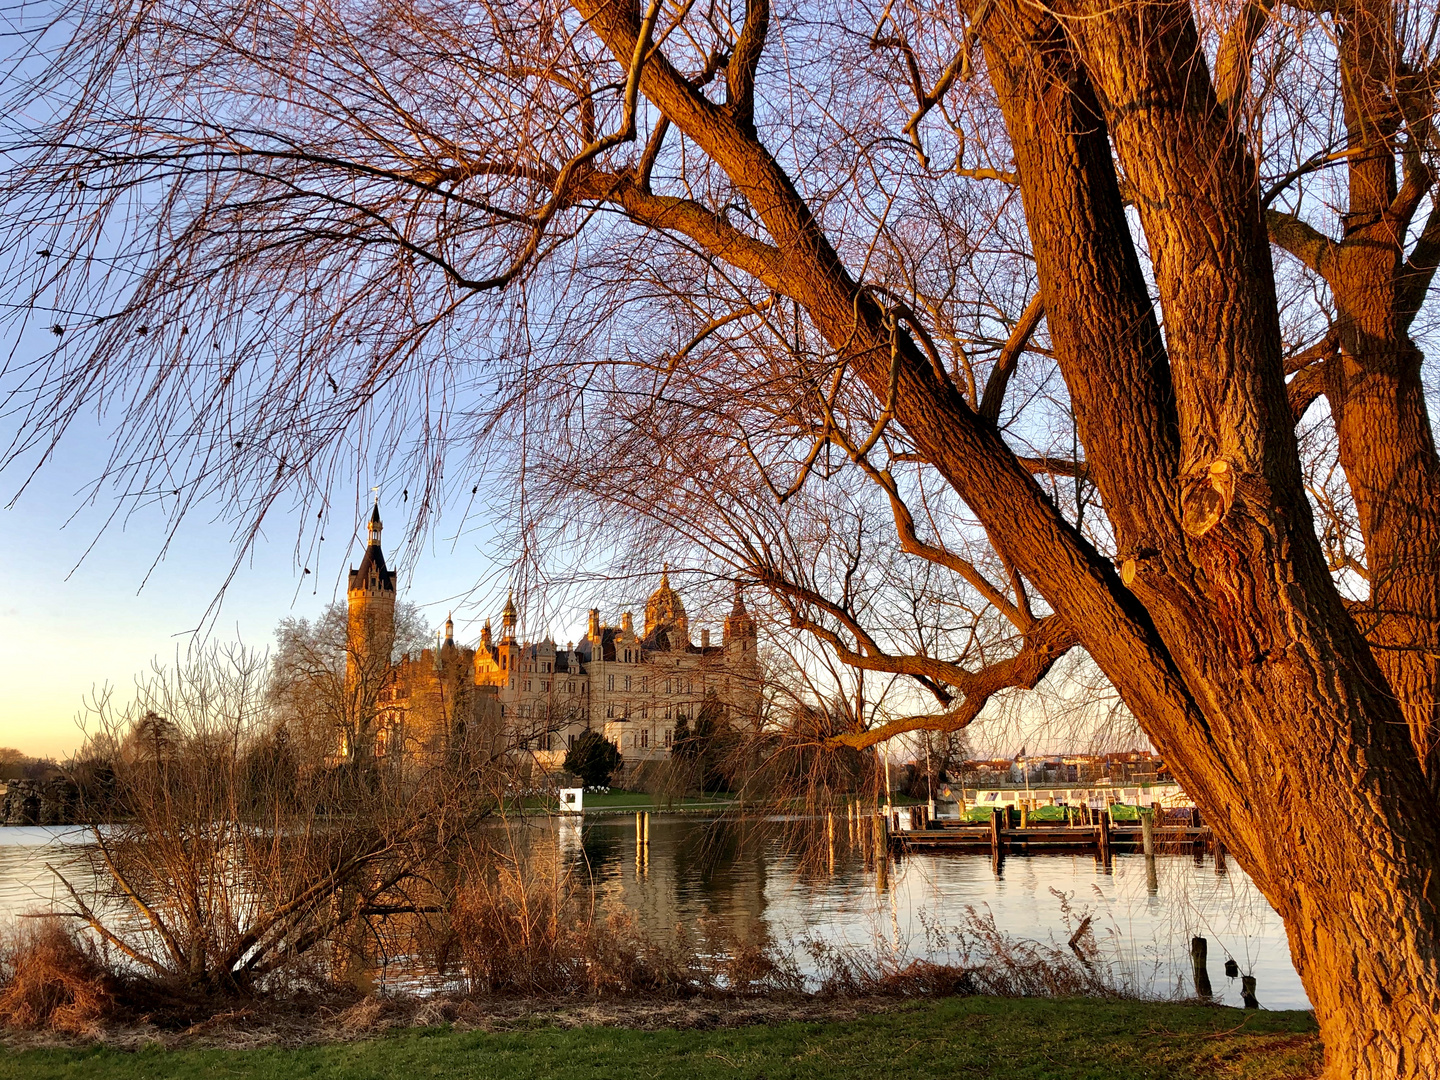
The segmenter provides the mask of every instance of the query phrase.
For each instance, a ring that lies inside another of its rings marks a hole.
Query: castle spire
[[[445,624],[445,631],[444,644],[450,646],[454,646],[453,633],[453,613],[447,613],[447,618]]]
[[[517,619],[517,611],[513,602],[513,589],[507,596],[507,602],[502,612],[502,640],[513,640]]]
[[[382,523],[379,515],[378,495],[367,528],[368,537],[366,546],[379,547],[381,542]]]

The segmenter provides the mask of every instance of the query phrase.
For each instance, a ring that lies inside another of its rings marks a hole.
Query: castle
[[[350,570],[348,585],[347,683],[352,699],[368,703],[376,753],[389,756],[442,750],[485,715],[497,720],[507,751],[529,755],[545,771],[558,771],[573,741],[586,729],[600,731],[621,749],[626,768],[669,756],[678,720],[694,720],[708,696],[722,706],[732,723],[756,724],[761,709],[756,624],[747,612],[738,587],[718,645],[712,644],[709,630],[701,630],[699,645],[692,642],[687,612],[666,571],[647,602],[642,630],[637,634],[630,611],[622,614],[619,626],[601,624],[599,609],[591,609],[585,638],[561,648],[549,637],[537,643],[516,640],[517,612],[512,594],[504,607],[498,638],[487,619],[476,648],[457,645],[448,616],[442,646],[393,662],[396,573],[387,568],[381,545],[382,527],[378,504],[369,520],[366,550],[358,567]]]

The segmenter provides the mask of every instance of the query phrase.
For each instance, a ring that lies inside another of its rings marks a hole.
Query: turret
[[[493,645],[493,637],[490,620],[487,618],[483,625],[481,633],[481,642],[482,648],[486,651],[490,650]]]
[[[726,651],[742,655],[753,654],[757,641],[756,625],[744,605],[741,587],[737,581],[735,588],[735,596],[731,611],[724,621],[723,646]]]
[[[502,612],[502,631],[501,642],[514,641],[517,618],[517,612],[513,600],[513,591],[507,595],[507,602]]]
[[[367,527],[367,545],[359,567],[350,569],[347,592],[348,617],[347,630],[347,682],[353,692],[362,685],[367,696],[373,695],[380,676],[388,669],[395,636],[394,615],[396,596],[396,574],[387,568],[381,545],[382,525],[377,502]]]

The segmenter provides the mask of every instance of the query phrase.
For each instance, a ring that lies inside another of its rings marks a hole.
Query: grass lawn
[[[583,800],[584,810],[613,810],[654,811],[659,808],[651,794],[641,792],[612,788],[606,793],[585,793]],[[733,799],[726,795],[676,799],[672,805],[677,808],[727,807],[733,804]]]
[[[1249,1012],[1213,1007],[1141,1003],[954,998],[843,1022],[783,1024],[697,1031],[538,1027],[497,1034],[434,1028],[401,1030],[367,1041],[288,1050],[173,1050],[55,1049],[0,1052],[0,1080],[389,1080],[505,1080],[536,1077],[554,1080],[730,1080],[935,1078],[939,1080],[1184,1080],[1205,1077],[1288,1080],[1313,1077],[1319,1068],[1319,1042],[1310,1016],[1299,1012]]]

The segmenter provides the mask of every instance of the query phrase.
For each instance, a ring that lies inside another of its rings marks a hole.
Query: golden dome
[[[649,641],[660,629],[667,631],[672,649],[689,647],[688,618],[679,594],[671,587],[668,577],[668,564],[666,564],[659,587],[648,599],[645,612],[644,638]]]

